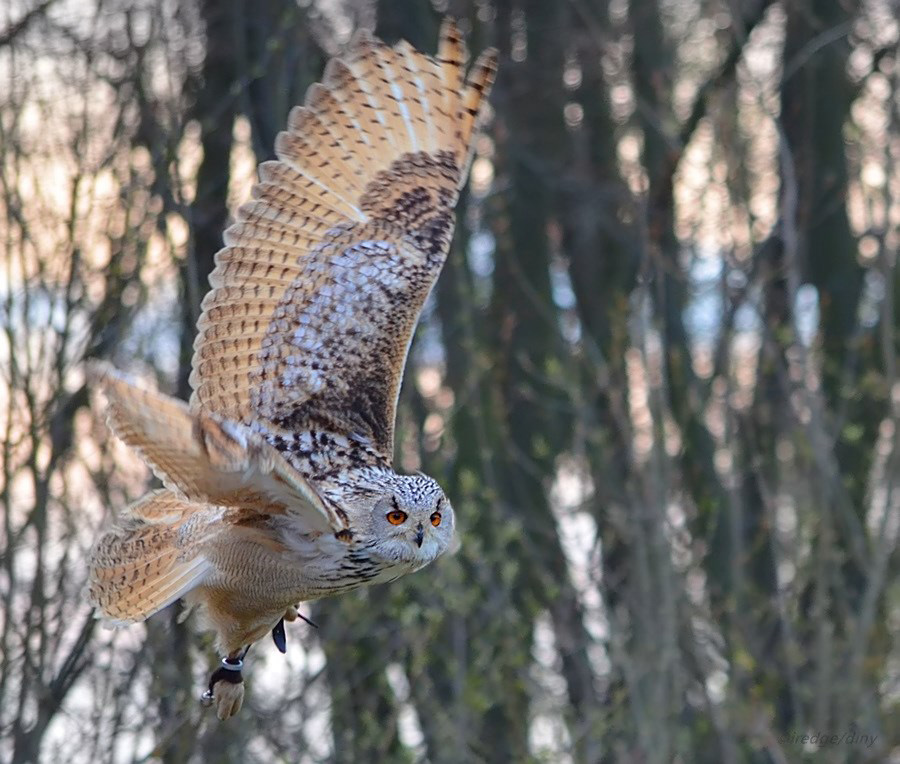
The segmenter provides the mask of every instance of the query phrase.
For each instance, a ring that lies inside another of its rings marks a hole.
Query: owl
[[[297,604],[403,576],[425,566],[452,546],[455,513],[441,488],[430,476],[397,474],[392,467],[395,409],[408,349],[422,307],[446,259],[454,225],[454,208],[471,163],[473,134],[484,112],[496,69],[496,52],[487,49],[466,74],[466,51],[456,24],[444,21],[436,58],[421,54],[404,41],[391,48],[365,32],[357,36],[344,57],[330,60],[321,83],[313,85],[276,140],[277,161],[263,162],[251,196],[225,234],[196,331],[189,404],[164,395],[105,365],[94,369],[96,383],[106,395],[110,430],[140,455],[164,485],[127,508],[93,546],[88,595],[99,616],[116,624],[139,622],[181,598],[214,633],[222,660],[202,698],[223,720],[239,711],[245,694],[241,668],[250,645],[270,633],[285,652],[284,620],[298,617]]]

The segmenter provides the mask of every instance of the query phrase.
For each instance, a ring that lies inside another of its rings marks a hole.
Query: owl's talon
[[[272,638],[277,648],[282,654],[286,654],[286,635],[284,625],[284,619],[283,617],[272,630]]]

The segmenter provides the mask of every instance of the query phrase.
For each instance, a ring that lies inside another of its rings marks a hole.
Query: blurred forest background
[[[18,762],[673,762],[900,761],[900,589],[896,546],[900,524],[900,269],[900,116],[897,2],[877,0],[11,0],[0,11],[0,758]],[[99,527],[149,485],[148,471],[105,431],[98,397],[85,385],[84,360],[103,357],[184,397],[195,319],[229,213],[248,196],[256,161],[267,159],[288,112],[360,26],[433,52],[444,12],[460,17],[472,51],[498,45],[502,64],[450,257],[416,335],[401,400],[397,462],[438,477],[454,504],[462,533],[461,552],[397,583],[312,605],[319,629],[290,624],[286,659],[267,641],[251,655],[246,709],[224,725],[196,702],[216,657],[209,639],[171,608],[142,625],[108,632],[93,619],[84,598],[86,555]],[[798,741],[803,734],[845,736],[825,745]]]

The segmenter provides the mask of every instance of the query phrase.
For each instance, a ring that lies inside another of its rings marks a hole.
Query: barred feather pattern
[[[117,524],[101,536],[93,548],[89,586],[89,597],[107,619],[115,623],[125,623],[146,618],[179,598],[201,583],[213,568],[200,552],[200,547],[223,528],[216,523],[223,515],[222,508],[198,507],[178,498],[167,489],[150,493],[123,512]]]

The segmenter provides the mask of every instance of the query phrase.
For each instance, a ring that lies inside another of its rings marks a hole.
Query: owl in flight
[[[277,161],[261,163],[252,199],[238,210],[236,223],[226,230],[199,321],[190,380],[193,390],[189,404],[160,394],[105,366],[96,372],[109,404],[109,425],[116,435],[138,452],[164,484],[129,507],[95,544],[91,558],[89,598],[101,617],[120,624],[141,621],[182,597],[215,633],[222,660],[203,696],[223,720],[237,712],[243,701],[242,664],[250,645],[271,632],[281,652],[285,650],[284,620],[297,618],[296,604],[396,578],[424,567],[449,548],[454,532],[454,511],[439,485],[429,477],[400,475],[391,468],[396,404],[407,353],[422,305],[437,279],[450,247],[457,196],[467,178],[474,130],[484,110],[496,69],[496,52],[485,51],[465,76],[466,52],[456,24],[444,22],[436,58],[421,54],[404,41],[391,48],[368,34],[358,35],[345,56],[329,61],[322,83],[313,85],[276,140]]]

